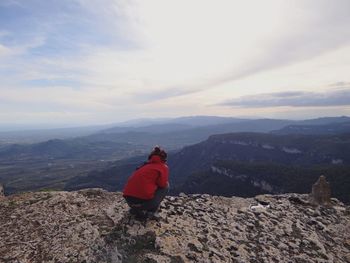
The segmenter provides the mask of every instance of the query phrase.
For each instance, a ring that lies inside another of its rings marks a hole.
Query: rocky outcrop
[[[4,192],[4,188],[2,184],[0,184],[0,199],[4,198],[5,196]]]
[[[313,184],[312,189],[310,196],[311,201],[316,205],[330,205],[331,203],[331,190],[330,185],[326,180],[325,176],[321,175],[315,184]]]
[[[314,206],[309,200],[307,195],[288,194],[282,195],[263,195],[247,199],[236,197],[228,198],[205,195],[184,195],[166,198],[163,202],[157,220],[150,220],[146,222],[139,222],[129,215],[127,206],[120,193],[112,193],[97,189],[87,189],[75,192],[46,192],[9,196],[0,204],[0,262],[167,262],[171,263],[194,262],[350,262],[350,208],[335,199],[331,199],[332,207]]]

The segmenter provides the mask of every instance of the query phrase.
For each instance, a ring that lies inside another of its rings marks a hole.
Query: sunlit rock
[[[349,207],[338,201],[334,207],[315,206],[308,202],[308,195],[293,194],[273,195],[261,195],[254,198],[226,197],[212,196],[207,194],[199,195],[184,194],[174,197],[166,197],[162,203],[157,220],[137,221],[129,212],[121,193],[113,193],[98,189],[87,189],[75,192],[41,192],[7,196],[0,204],[0,262],[21,262],[25,263],[50,262],[84,262],[88,263],[99,262],[180,262],[347,262],[348,258],[350,229]]]

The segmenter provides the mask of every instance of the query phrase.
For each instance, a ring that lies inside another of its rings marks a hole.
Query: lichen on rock
[[[136,221],[128,212],[128,208],[121,194],[108,192],[100,189],[87,189],[75,192],[43,192],[9,196],[0,203],[0,262],[159,262],[179,263],[188,262],[343,262],[348,262],[350,251],[350,227],[349,208],[337,200],[332,207],[324,206],[314,206],[309,200],[307,195],[294,194],[274,195],[261,195],[254,198],[243,198],[235,197],[229,198],[206,195],[187,195],[167,197],[161,205],[158,220]]]

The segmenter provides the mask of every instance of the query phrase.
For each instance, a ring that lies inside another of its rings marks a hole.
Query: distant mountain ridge
[[[300,121],[290,120],[264,119],[249,119],[228,117],[208,116],[188,116],[188,117],[153,119],[147,119],[133,120],[116,124],[96,125],[92,126],[65,128],[29,130],[24,130],[6,131],[0,132],[0,144],[21,143],[33,143],[40,142],[51,139],[70,139],[76,137],[86,137],[97,138],[99,134],[102,136],[108,134],[111,139],[116,140],[119,134],[122,138],[127,133],[133,132],[140,133],[145,136],[149,135],[148,133],[164,134],[165,139],[170,137],[172,132],[182,131],[186,132],[185,137],[190,138],[186,141],[184,141],[185,145],[189,143],[195,143],[200,141],[192,141],[197,133],[203,141],[207,137],[213,134],[233,132],[267,132],[280,129],[288,125],[317,125],[334,124],[344,122],[350,122],[350,118],[345,116],[337,117],[326,117]],[[111,138],[112,134],[114,134],[114,138]],[[168,136],[164,133],[170,133]]]
[[[187,146],[201,147],[195,144],[205,141],[213,134],[221,134],[247,132],[269,133],[274,130],[278,130],[289,125],[303,124],[304,125],[324,123],[336,126],[349,117],[324,118],[301,121],[265,119],[254,120],[203,116],[162,120],[152,125],[133,127],[116,127],[112,129],[104,129],[90,135],[62,140],[55,139],[33,144],[0,144],[0,164],[2,168],[0,176],[0,180],[11,192],[51,188],[58,189],[72,189],[84,185],[92,186],[96,185],[108,189],[113,186],[113,180],[109,179],[109,171],[113,171],[111,162],[127,158],[147,155],[154,145],[158,144],[165,148],[170,154],[169,162],[174,167],[173,171],[181,170],[181,166],[186,167],[180,175],[175,177],[185,179],[189,172],[206,171],[209,167],[204,165],[216,160],[215,156],[210,159],[204,159],[199,162],[191,156],[186,160],[179,158],[175,152],[186,153]],[[325,164],[325,161],[319,161],[326,158],[328,163],[333,162],[337,164],[346,163],[344,158],[337,157],[332,153],[333,159],[321,157],[316,153],[307,155],[305,161],[294,161],[296,157],[305,155],[297,153],[305,145],[309,145],[308,139],[304,139],[305,143],[301,141],[301,146],[283,145],[281,151],[277,149],[264,149],[270,147],[268,143],[261,147],[240,145],[242,151],[234,154],[243,157],[236,160],[242,162],[261,160],[285,164],[292,160],[294,165],[303,165],[308,162]],[[116,173],[124,178],[130,174],[132,165],[127,165],[128,169],[124,170],[122,162],[118,162],[118,169],[124,173]],[[103,177],[96,179],[97,174],[95,170],[104,170]],[[258,139],[269,135],[253,135]],[[115,184],[120,188],[124,179]],[[85,178],[74,178],[82,175],[89,175]],[[318,148],[322,145],[324,141],[320,140]],[[338,150],[344,147],[340,142]],[[182,162],[178,163],[172,161],[177,159]],[[294,138],[292,134],[287,138]],[[325,141],[326,148],[329,143]],[[220,152],[215,154],[220,157]],[[238,145],[241,139],[237,139]],[[325,152],[321,148],[320,153]],[[205,146],[202,150],[206,150]]]
[[[271,133],[280,134],[308,134],[312,135],[323,134],[337,134],[350,133],[350,121],[346,121],[348,122],[337,122],[329,124],[313,125],[289,125],[278,130],[271,131]]]
[[[240,122],[232,122],[202,126],[188,127],[188,125],[178,124],[159,124],[150,126],[134,128],[135,127],[121,128],[116,128],[110,129],[84,137],[85,140],[93,142],[94,141],[109,141],[121,143],[125,142],[136,145],[144,145],[148,147],[152,147],[157,144],[161,145],[168,149],[178,149],[184,146],[194,144],[207,139],[211,135],[232,132],[241,132],[245,131],[258,132],[269,132],[276,129],[279,129],[295,122],[286,120],[260,119],[262,120],[248,120]]]
[[[174,149],[178,149],[184,146],[194,144],[207,139],[210,135],[237,132],[271,132],[279,130],[292,125],[321,125],[338,126],[345,122],[350,122],[350,117],[343,116],[339,117],[327,117],[300,121],[272,119],[244,119],[223,117],[203,116],[187,117],[177,118],[146,126],[128,127],[116,127],[104,130],[98,133],[85,137],[89,140],[101,140],[101,138],[116,142],[128,142],[134,144],[138,144],[147,145],[151,147],[156,144],[160,144],[166,148]],[[344,132],[340,129],[334,129],[333,134]]]
[[[142,127],[155,125],[170,124],[174,123],[187,125],[194,126],[203,126],[219,124],[226,123],[238,122],[247,120],[251,119],[231,117],[212,116],[198,115],[196,116],[187,116],[171,118],[149,118],[132,120],[123,122],[114,126],[119,127]]]
[[[310,134],[317,133],[328,133],[320,131],[331,129],[333,126],[332,134],[340,133],[348,130],[350,122],[343,123],[350,117],[322,118],[297,122],[288,120],[283,120],[263,119],[253,120],[219,117],[200,116],[198,117],[185,117],[173,119],[173,122],[156,124],[147,126],[135,127],[119,127],[109,128],[87,136],[63,140],[53,139],[35,144],[23,145],[0,145],[0,156],[5,156],[10,157],[18,154],[32,156],[51,156],[57,158],[85,158],[89,159],[106,158],[118,151],[118,156],[123,157],[122,151],[134,148],[140,154],[157,144],[161,145],[169,150],[174,149],[179,149],[184,146],[194,144],[207,139],[210,135],[237,132],[270,132],[283,134],[300,133],[307,127]],[[324,129],[319,128],[320,123],[322,123]]]
[[[337,117],[323,117],[312,119],[310,119],[298,121],[300,125],[323,125],[333,123],[339,123],[350,122],[350,117],[346,116],[341,116]]]
[[[331,136],[332,135],[322,136],[288,135],[280,135],[261,133],[232,133],[230,134],[212,135],[205,141],[198,144],[186,147],[178,153],[173,156],[170,161],[176,169],[177,178],[189,172],[196,171],[190,167],[196,167],[207,166],[212,162],[218,160],[233,160],[247,162],[272,162],[284,164],[308,166],[326,164],[331,164],[340,159],[342,164],[350,164],[350,134]],[[190,164],[184,168],[180,168],[182,164],[187,162]]]
[[[77,139],[66,140],[56,139],[55,139],[33,144],[27,144],[23,145],[17,144],[7,145],[0,148],[0,159],[10,160],[14,158],[31,159],[31,158],[48,160],[53,159],[55,160],[60,159],[68,159],[77,160],[81,159],[86,160],[95,160],[107,158],[107,159],[118,158],[123,158],[127,155],[131,156],[130,151],[139,154],[143,152],[141,147],[139,148],[135,145],[131,146],[127,143],[109,142],[104,141],[100,142],[93,142]]]
[[[251,196],[262,193],[305,192],[305,186],[316,180],[320,173],[324,174],[332,183],[334,187],[335,196],[344,201],[350,202],[348,191],[350,187],[350,134],[332,136],[282,135],[259,133],[233,133],[210,136],[208,140],[186,147],[179,151],[169,155],[168,163],[171,173],[171,183],[173,193],[183,192],[188,193],[206,193],[229,196],[233,195],[246,196]],[[105,170],[91,172],[88,176],[72,178],[66,185],[66,190],[73,190],[87,187],[100,187],[110,190],[121,190],[128,177],[137,166],[145,159],[140,158],[133,161],[124,160]]]
[[[23,143],[29,144],[30,143],[35,143],[42,142],[47,140],[56,139],[67,139],[76,137],[85,136],[95,133],[101,130],[107,129],[111,125],[95,125],[91,126],[87,126],[66,128],[29,129],[25,129],[25,128],[13,130],[7,129],[0,131],[0,144]]]

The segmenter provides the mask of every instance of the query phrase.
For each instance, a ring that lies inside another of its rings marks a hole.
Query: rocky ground
[[[167,262],[171,263],[190,262],[319,262],[350,262],[350,207],[345,206],[336,199],[332,199],[332,206],[326,207],[313,206],[306,195],[287,194],[283,195],[264,195],[248,199],[234,197],[228,198],[205,195],[181,195],[177,197],[167,197],[163,203],[158,220],[139,222],[129,215],[127,206],[120,193],[112,193],[97,189],[88,189],[75,192],[40,192],[15,195],[0,199],[0,262]]]

